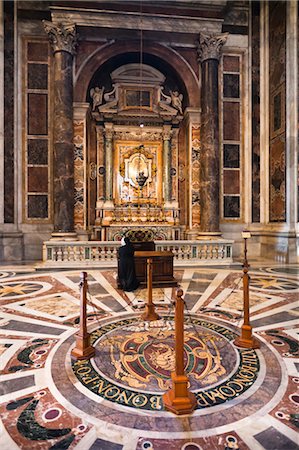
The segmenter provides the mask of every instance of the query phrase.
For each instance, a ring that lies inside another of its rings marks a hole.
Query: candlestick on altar
[[[175,313],[175,371],[171,375],[173,387],[163,395],[164,408],[178,415],[187,414],[192,413],[195,408],[197,403],[195,394],[194,394],[188,390],[188,378],[185,374],[184,367],[184,301],[182,298],[183,293],[182,289],[178,289],[176,294]]]
[[[244,320],[243,324],[241,328],[241,336],[235,339],[234,343],[237,347],[246,348],[251,348],[255,349],[260,347],[260,345],[256,338],[252,334],[252,326],[250,325],[249,298],[249,287],[250,277],[248,271],[250,266],[247,259],[247,239],[251,237],[250,232],[248,231],[243,231],[242,236],[244,239],[244,251],[243,274],[243,300],[244,316]]]
[[[145,306],[145,312],[142,314],[141,319],[145,321],[152,321],[159,320],[160,316],[155,312],[155,306],[152,299],[152,267],[153,263],[152,258],[148,258],[147,261],[147,292],[148,296],[147,303]]]
[[[87,272],[81,272],[80,277],[81,278],[80,285],[81,290],[80,291],[80,328],[78,332],[75,336],[76,338],[76,344],[74,348],[71,352],[71,357],[76,360],[85,359],[89,359],[95,355],[95,349],[90,344],[90,336],[87,330],[87,323],[86,325],[87,314],[86,310],[87,306],[87,295],[86,297],[87,289]]]

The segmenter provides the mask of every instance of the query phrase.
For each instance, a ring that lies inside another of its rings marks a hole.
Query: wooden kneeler
[[[197,403],[195,394],[194,394],[188,390],[188,378],[185,374],[184,369],[184,301],[182,298],[183,293],[182,289],[178,289],[176,294],[175,311],[175,371],[171,375],[173,387],[163,395],[164,408],[178,415],[187,414],[192,413],[195,408]]]
[[[76,344],[74,348],[71,352],[71,358],[78,360],[85,359],[89,359],[95,355],[95,349],[90,344],[90,336],[87,330],[86,317],[87,319],[86,307],[87,309],[87,295],[86,297],[87,289],[87,272],[81,272],[80,276],[81,280],[80,284],[81,288],[80,295],[80,327],[79,331],[75,334],[76,340]]]

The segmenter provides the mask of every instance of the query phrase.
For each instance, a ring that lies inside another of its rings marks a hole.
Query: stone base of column
[[[56,232],[58,231],[51,233],[51,237],[50,240],[61,241],[77,241],[78,239],[77,233],[75,232]]]
[[[188,229],[190,230],[186,230],[185,235],[187,240],[196,240],[198,235],[198,230],[192,230]]]
[[[91,234],[92,233],[85,230],[78,230],[77,233],[77,240],[82,241],[86,241],[90,240]]]
[[[196,239],[199,240],[214,240],[221,239],[222,237],[222,232],[218,231],[220,232],[212,231],[214,232],[203,232],[201,231],[197,233]]]

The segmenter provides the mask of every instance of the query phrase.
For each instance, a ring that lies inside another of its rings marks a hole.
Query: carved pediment
[[[115,70],[111,73],[111,78],[114,83],[127,84],[132,84],[136,85],[145,83],[146,84],[160,85],[164,83],[165,79],[164,75],[156,69],[150,66],[144,64],[140,65],[141,64],[128,64],[120,67]]]

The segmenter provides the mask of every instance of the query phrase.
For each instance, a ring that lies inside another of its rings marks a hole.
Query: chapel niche
[[[92,78],[88,94],[91,116],[96,129],[97,175],[95,218],[93,226],[95,239],[112,240],[118,239],[127,231],[133,238],[146,234],[146,239],[180,239],[180,229],[178,195],[178,130],[184,114],[185,98],[179,83],[156,68],[149,65],[132,62],[115,68],[107,77],[107,73],[102,76]]]

